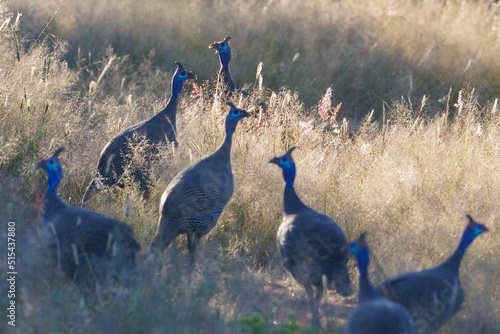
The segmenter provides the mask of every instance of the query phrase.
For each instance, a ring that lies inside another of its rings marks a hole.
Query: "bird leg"
[[[188,280],[189,286],[191,283],[191,278],[193,271],[196,271],[196,249],[199,243],[201,237],[202,236],[197,233],[188,232],[187,235],[187,245],[190,256],[190,260],[188,266]]]
[[[191,269],[195,269],[196,267],[196,258],[195,253],[196,255],[196,249],[199,243],[201,237],[199,234],[195,233],[189,233],[188,231],[187,236],[187,245],[190,256],[190,261],[189,265]]]
[[[174,238],[178,235],[177,231],[172,229],[168,221],[164,220],[161,216],[158,223],[158,229],[155,237],[152,243],[151,248],[153,250],[158,248],[161,252],[165,250],[170,244]]]
[[[143,200],[147,201],[149,199],[150,195],[151,179],[150,174],[146,171],[141,170],[137,170],[133,175],[134,179],[134,181],[138,183],[141,191]]]
[[[311,323],[315,326],[321,328],[321,324],[320,320],[321,318],[319,312],[319,302],[321,298],[323,290],[322,288],[318,288],[316,292],[316,296],[314,296],[313,288],[309,285],[306,289],[306,290],[308,297],[312,314],[312,316]]]
[[[321,300],[321,299],[323,291],[323,286],[318,286],[320,287],[317,287],[316,291],[316,295],[314,299],[318,306],[318,308]]]
[[[82,198],[81,205],[84,206],[86,201],[87,201],[92,197],[94,196],[96,191],[98,190],[98,186],[96,184],[97,181],[96,178],[93,178],[87,188]]]

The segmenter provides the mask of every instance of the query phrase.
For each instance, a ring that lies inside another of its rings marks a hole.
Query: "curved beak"
[[[197,79],[196,75],[191,71],[189,71],[188,73],[187,71],[188,80],[192,80],[190,79],[194,80]]]
[[[208,46],[209,49],[214,49],[216,53],[218,53],[218,49],[219,43],[215,42]]]
[[[267,162],[270,163],[274,164],[279,165],[280,159],[280,157],[275,157],[271,159]]]

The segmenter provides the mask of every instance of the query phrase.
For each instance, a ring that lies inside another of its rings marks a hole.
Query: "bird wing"
[[[330,280],[335,272],[347,271],[346,264],[349,256],[345,237],[342,231],[334,221],[326,215],[320,214],[311,210],[310,212],[288,215],[284,216],[283,221],[278,230],[277,239],[284,266],[300,281],[296,270],[305,271],[304,275],[310,275],[306,278],[302,281],[320,279],[323,274]]]
[[[348,257],[347,240],[341,228],[337,225],[335,221],[326,215],[317,212],[311,211],[299,215],[300,224],[302,232],[307,240],[308,244],[315,249],[317,256],[325,261],[336,261],[340,259],[347,259]]]
[[[125,155],[129,153],[129,140],[133,137],[134,133],[142,134],[141,128],[145,122],[141,122],[128,128],[123,131],[110,140],[104,147],[100,154],[98,165],[98,169],[101,174],[104,175],[108,174],[110,168],[114,168],[116,166],[121,166],[124,161]]]
[[[162,204],[161,211],[164,216],[174,220],[196,216],[207,213],[212,213],[223,209],[231,197],[234,190],[234,182],[232,172],[224,168],[210,168],[211,163],[205,159],[178,174],[171,182],[162,196],[161,202]]]
[[[447,304],[456,304],[462,297],[463,292],[459,281],[455,281],[451,279],[441,277],[430,270],[414,273],[409,273],[394,277],[382,283],[377,289],[387,298],[402,304],[412,311],[418,310],[420,308],[436,307],[437,308],[442,307]]]
[[[140,245],[134,237],[132,229],[124,223],[115,219],[110,218],[95,212],[76,207],[69,207],[64,211],[59,214],[60,220],[57,224],[56,229],[59,235],[67,242],[77,244],[80,250],[89,254],[103,255],[111,252],[110,247],[116,242],[118,245],[134,252],[140,251]]]

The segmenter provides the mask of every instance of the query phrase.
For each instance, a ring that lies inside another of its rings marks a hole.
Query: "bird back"
[[[96,268],[95,263],[104,263],[103,275],[113,271],[117,273],[123,269],[131,270],[135,269],[135,254],[140,251],[140,245],[134,237],[132,229],[124,223],[95,212],[81,208],[71,206],[57,196],[57,187],[62,178],[62,167],[57,157],[63,148],[57,150],[52,157],[41,161],[38,165],[47,171],[49,187],[45,196],[44,217],[44,223],[49,249],[53,252],[53,256],[57,261],[58,266],[71,280],[78,280],[95,276]]]
[[[343,334],[370,334],[374,333],[393,334],[413,334],[415,331],[411,318],[408,312],[403,306],[389,301],[383,298],[379,298],[367,302],[359,304],[349,317],[346,327]]]
[[[160,209],[164,216],[173,219],[196,216],[202,214],[208,214],[216,212],[221,212],[230,199],[234,191],[234,179],[230,164],[230,161],[223,161],[216,156],[212,155],[187,168],[172,180],[162,196]]]

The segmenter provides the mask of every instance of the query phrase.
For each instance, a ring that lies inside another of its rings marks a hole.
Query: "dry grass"
[[[173,62],[167,61],[169,71],[160,71],[148,58],[142,61],[139,72],[131,73],[131,60],[108,51],[79,69],[69,69],[61,57],[67,46],[62,41],[50,49],[41,42],[28,49],[17,49],[13,36],[23,36],[15,30],[14,19],[0,33],[0,102],[0,215],[7,221],[15,221],[18,227],[19,281],[17,332],[146,333],[176,332],[181,333],[275,333],[316,332],[309,327],[305,292],[283,272],[275,245],[275,234],[281,218],[283,182],[280,171],[266,161],[296,144],[297,190],[306,203],[336,219],[351,240],[367,228],[373,250],[372,275],[374,282],[405,271],[425,269],[444,260],[456,247],[466,221],[463,214],[470,213],[492,231],[478,238],[467,253],[461,272],[467,295],[462,309],[444,329],[443,333],[496,333],[500,327],[500,269],[498,232],[500,212],[500,108],[496,103],[480,103],[481,90],[466,86],[432,115],[428,115],[430,100],[399,99],[386,105],[382,124],[367,116],[354,132],[345,124],[323,119],[339,101],[334,84],[332,103],[327,99],[306,109],[298,94],[282,87],[287,81],[276,75],[278,89],[268,91],[268,111],[245,120],[238,126],[232,153],[236,190],[216,228],[199,247],[199,271],[190,290],[185,284],[187,259],[183,239],[165,253],[164,263],[152,263],[145,257],[156,227],[159,197],[174,174],[215,149],[223,137],[223,120],[226,109],[213,99],[213,81],[197,80],[199,86],[186,87],[178,116],[179,146],[167,164],[168,148],[154,165],[154,188],[149,201],[143,202],[133,186],[101,193],[88,202],[91,209],[131,223],[144,249],[137,287],[131,291],[103,290],[103,300],[91,309],[83,306],[75,288],[58,278],[42,247],[33,192],[45,188],[45,175],[34,170],[34,163],[62,144],[67,148],[62,157],[65,175],[59,191],[62,198],[77,204],[94,170],[100,149],[121,129],[154,114],[167,101]],[[216,60],[204,55],[189,58],[187,54],[200,54],[194,45],[203,45],[227,32],[201,29],[213,19],[206,14],[198,35],[180,24],[176,34],[192,42],[187,36],[196,36],[191,50],[180,48],[191,61],[184,62],[187,69],[201,68],[203,58],[211,67]],[[355,304],[355,297],[342,299],[331,293],[322,303],[323,325],[330,332],[340,332],[347,313]],[[468,10],[472,19],[480,31],[486,22],[473,15],[484,8],[461,2],[461,7],[444,7],[435,20],[447,18],[444,44],[471,47],[454,34],[456,15],[442,16],[451,8]],[[394,43],[380,40],[376,47],[388,55],[409,52],[410,36],[395,35],[397,18],[384,24]],[[361,11],[359,2],[343,3],[331,4],[338,10],[318,19],[318,27],[336,17],[349,23],[348,9]],[[299,6],[279,1],[268,8],[269,13],[293,17]],[[312,30],[302,29],[291,40],[281,41],[291,48],[296,37],[310,51]],[[250,46],[263,36],[251,39],[246,25],[233,28]],[[235,8],[213,3],[217,13],[228,18]],[[399,3],[396,12],[410,20],[417,15]],[[446,96],[454,67],[450,65],[448,76],[441,77]],[[381,73],[368,66],[358,79],[363,82],[365,73],[381,78]],[[477,52],[483,63],[496,62],[492,54]],[[257,2],[237,9],[247,17]],[[264,15],[249,22],[255,27],[264,27],[259,20],[272,20]],[[431,32],[422,33],[421,45],[428,45]],[[1,23],[8,17],[8,10],[0,4]],[[423,13],[429,14],[430,1],[421,1]],[[334,71],[337,65],[323,62],[327,68],[318,71]],[[421,20],[413,20],[417,27],[432,29]],[[307,62],[312,78],[318,77],[315,67]],[[303,25],[312,24],[313,16],[305,15]],[[342,108],[357,98],[342,98]],[[306,13],[324,13],[312,5]],[[271,67],[265,67],[263,75],[273,77]],[[379,11],[367,5],[372,18]],[[240,102],[245,108],[253,104],[249,101]],[[431,98],[441,91],[430,90]],[[356,283],[356,273],[353,267],[352,278]],[[159,7],[157,15],[167,14]],[[366,29],[358,20],[355,26]],[[278,30],[279,16],[274,22]]]
[[[83,1],[71,0],[57,2],[17,0],[12,3],[13,9],[24,13],[27,39],[36,40],[42,30],[42,38],[52,39],[54,34],[68,41],[71,46],[67,58],[71,64],[97,61],[102,50],[111,45],[118,55],[129,55],[137,66],[152,48],[156,50],[153,60],[168,70],[175,59],[184,62],[203,80],[216,76],[218,63],[216,57],[207,47],[213,41],[231,34],[234,56],[231,69],[239,86],[255,84],[255,70],[260,61],[264,63],[264,86],[276,92],[284,85],[299,93],[302,100],[310,107],[317,102],[327,87],[332,86],[335,102],[343,102],[342,115],[357,118],[375,109],[376,115],[380,114],[384,101],[389,102],[408,96],[415,101],[427,93],[429,100],[425,112],[434,113],[443,108],[442,99],[452,86],[454,97],[466,82],[471,82],[478,90],[482,99],[490,99],[500,94],[500,60],[496,55],[500,53],[498,7],[490,1],[380,0],[368,3],[362,0],[336,1],[325,0],[308,3],[288,0],[210,1],[191,0],[187,2],[150,0],[141,2],[140,7],[132,0],[99,1],[95,0]]]

